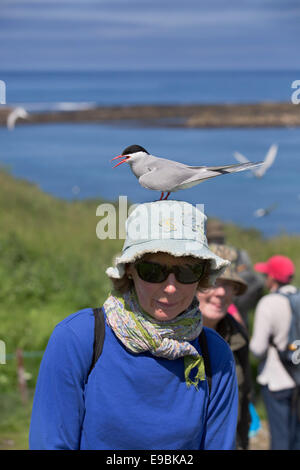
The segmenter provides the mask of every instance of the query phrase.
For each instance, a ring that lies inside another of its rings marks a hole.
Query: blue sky
[[[99,70],[124,69],[234,69],[299,69],[300,9],[300,0],[111,0],[1,0],[0,13],[0,69],[54,70],[58,69],[71,70],[95,69]]]

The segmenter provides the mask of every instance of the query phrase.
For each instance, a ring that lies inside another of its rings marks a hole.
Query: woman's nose
[[[166,293],[171,294],[177,291],[177,282],[174,274],[172,273],[171,272],[165,282],[164,289],[163,289]]]
[[[222,285],[218,285],[220,286],[217,286],[215,290],[215,294],[218,295],[222,296],[226,295],[226,288]]]

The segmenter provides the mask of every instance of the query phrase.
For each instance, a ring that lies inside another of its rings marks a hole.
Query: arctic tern
[[[111,160],[123,159],[112,168],[114,168],[123,163],[129,163],[133,173],[144,188],[161,192],[160,200],[167,199],[171,192],[189,188],[215,176],[251,169],[262,164],[263,162],[235,164],[223,166],[191,166],[175,161],[151,155],[146,149],[138,145],[132,145],[124,149],[121,155],[116,156]],[[165,191],[168,194],[164,197]]]

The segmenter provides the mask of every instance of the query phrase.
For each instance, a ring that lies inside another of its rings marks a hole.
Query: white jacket
[[[295,383],[282,364],[277,353],[276,348],[269,344],[270,338],[273,337],[273,341],[279,350],[285,349],[288,339],[288,335],[292,314],[289,300],[285,297],[276,293],[270,293],[262,298],[258,303],[255,311],[254,318],[253,334],[250,343],[250,351],[256,356],[261,358],[260,371],[257,377],[257,382],[263,385],[268,385],[269,390],[273,391],[277,391],[295,387]],[[279,292],[286,293],[294,293],[297,289],[291,285],[285,285],[279,289]]]

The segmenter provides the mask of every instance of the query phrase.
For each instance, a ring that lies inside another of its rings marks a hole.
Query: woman
[[[200,307],[203,317],[203,325],[215,330],[227,341],[230,346],[235,358],[239,392],[239,410],[237,432],[237,449],[248,449],[248,436],[251,418],[249,410],[250,397],[251,393],[251,378],[249,360],[249,342],[245,328],[227,311],[232,304],[233,297],[244,294],[248,286],[245,282],[237,273],[233,261],[234,257],[234,253],[230,247],[218,244],[210,244],[209,247],[214,253],[223,258],[231,261],[231,265],[224,271],[216,281],[216,285],[210,288],[198,292],[197,296],[200,303]]]
[[[93,352],[94,319],[92,309],[86,309],[69,316],[56,327],[50,339],[42,361],[35,394],[30,431],[30,449],[112,449],[116,450],[141,449],[233,449],[235,445],[235,434],[237,414],[237,388],[234,361],[228,344],[212,330],[206,330],[206,336],[212,375],[211,392],[207,382],[198,338],[203,328],[196,293],[199,286],[209,286],[229,263],[208,250],[204,229],[204,215],[195,207],[185,202],[171,201],[158,201],[137,206],[126,222],[126,238],[121,256],[116,258],[114,267],[108,268],[107,273],[114,283],[114,291],[103,304],[105,319],[105,339],[101,356],[89,375]]]

